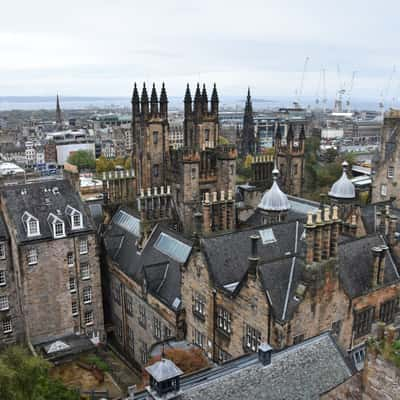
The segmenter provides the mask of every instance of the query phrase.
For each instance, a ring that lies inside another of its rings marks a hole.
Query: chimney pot
[[[313,214],[310,210],[307,214],[307,225],[311,226],[312,224],[313,226]]]
[[[228,200],[232,200],[232,190],[228,190]]]
[[[335,221],[337,221],[339,219],[338,216],[338,207],[336,206],[334,206],[332,210],[333,210],[332,216],[332,220]]]
[[[158,193],[157,188],[158,187],[154,187],[153,190],[155,196],[157,196]]]
[[[147,188],[147,195],[150,196],[151,196],[151,188]]]
[[[329,222],[330,220],[330,207],[325,207],[324,210],[324,220],[325,222]]]
[[[168,184],[167,189],[167,193],[168,195],[171,194],[171,188]]]
[[[317,210],[316,215],[316,222],[317,224],[321,224],[322,222],[321,213],[322,215],[321,210]]]
[[[221,201],[225,201],[225,192],[223,191],[221,191],[220,195]]]
[[[160,189],[161,195],[164,195],[164,186],[161,186]]]
[[[213,202],[217,202],[217,192],[212,192],[212,200]]]
[[[210,195],[209,197],[210,193],[208,192],[207,192],[205,194],[205,203],[208,204],[209,204],[210,200]]]

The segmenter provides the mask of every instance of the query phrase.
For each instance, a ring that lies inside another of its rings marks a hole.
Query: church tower
[[[256,150],[255,127],[253,115],[253,111],[250,91],[249,87],[248,91],[244,113],[243,124],[243,128],[241,148],[241,156],[244,157],[249,154],[254,155],[256,154]]]
[[[282,128],[278,122],[274,141],[275,149],[275,154],[276,164],[280,171],[282,186],[286,193],[293,196],[301,196],[302,194],[304,179],[304,173],[305,161],[304,157],[305,137],[305,130],[303,125],[299,134],[298,138],[295,137],[292,125],[290,123],[286,137],[286,145],[284,144],[282,136]]]
[[[137,177],[137,192],[151,188],[164,186],[166,183],[167,165],[169,154],[169,134],[168,111],[168,100],[164,82],[162,85],[160,99],[158,99],[156,88],[154,83],[149,100],[146,87],[144,83],[140,98],[135,82],[132,98],[132,127],[133,149],[133,157],[134,165]]]
[[[60,105],[59,95],[57,93],[56,104],[56,124],[58,129],[61,129],[62,125],[62,113]]]

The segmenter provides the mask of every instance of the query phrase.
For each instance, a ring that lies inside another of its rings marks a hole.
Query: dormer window
[[[72,230],[76,229],[80,229],[83,228],[83,222],[82,213],[69,205],[67,205],[65,212],[69,217],[70,218],[71,228]]]
[[[34,237],[40,235],[40,231],[39,220],[35,217],[26,211],[25,211],[22,217],[22,220],[25,226],[28,238],[29,237]]]
[[[53,236],[55,239],[65,237],[65,225],[63,220],[54,214],[50,213],[47,219],[51,229],[53,233]]]

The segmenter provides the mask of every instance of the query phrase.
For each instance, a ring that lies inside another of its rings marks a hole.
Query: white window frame
[[[13,332],[12,322],[11,319],[7,319],[2,321],[2,326],[3,332],[4,334],[8,334]],[[8,326],[6,329],[6,325],[8,325]]]
[[[30,237],[39,236],[40,234],[39,221],[35,218],[31,218],[27,220],[27,231],[28,237]]]
[[[389,166],[387,170],[387,176],[389,179],[393,179],[394,177],[394,168],[393,166]]]
[[[89,280],[90,278],[90,266],[88,262],[86,262],[80,264],[80,278],[83,280]]]
[[[94,324],[94,315],[92,310],[91,310],[84,312],[84,322],[86,326],[90,326]]]
[[[79,315],[79,313],[78,302],[75,300],[73,300],[71,304],[72,316],[75,317]]]
[[[0,242],[0,259],[6,259],[6,246],[5,242]]]
[[[83,228],[83,216],[81,212],[73,207],[69,205],[68,204],[65,211],[68,216],[69,214],[70,219],[71,229],[74,230]],[[76,224],[75,217],[78,216],[79,218],[79,224]]]
[[[69,287],[70,293],[76,293],[77,289],[76,285],[76,281],[75,277],[69,277]]]
[[[88,240],[86,239],[80,239],[79,244],[79,250],[80,254],[87,254],[88,252]],[[84,246],[81,245],[85,244],[84,245]]]
[[[7,295],[3,295],[1,296],[0,297],[0,311],[2,311],[9,310],[10,306],[9,305],[9,300]]]
[[[89,285],[88,287],[83,288],[82,295],[84,305],[85,304],[91,304],[92,302],[92,289]]]
[[[37,265],[38,263],[38,254],[37,249],[33,248],[29,249],[28,248],[27,257],[27,261],[29,266]]]
[[[0,278],[1,276],[0,282],[0,286],[5,286],[7,285],[6,272],[5,270],[0,270]]]
[[[381,196],[382,196],[386,197],[387,195],[387,185],[385,184],[381,184]]]
[[[74,266],[74,256],[73,252],[69,252],[67,255],[67,265],[70,267]],[[70,257],[72,261],[71,263],[70,261]]]

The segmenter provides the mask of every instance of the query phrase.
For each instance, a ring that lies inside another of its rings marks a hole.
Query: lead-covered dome
[[[290,206],[287,195],[281,191],[277,182],[277,178],[280,172],[275,168],[272,173],[273,175],[273,183],[270,189],[264,193],[260,203],[259,202],[258,208],[264,211],[286,211],[290,209]]]
[[[356,197],[355,186],[348,177],[347,174],[348,163],[345,160],[342,164],[343,170],[342,176],[332,185],[331,189],[328,194],[332,197],[339,199],[353,199]]]

